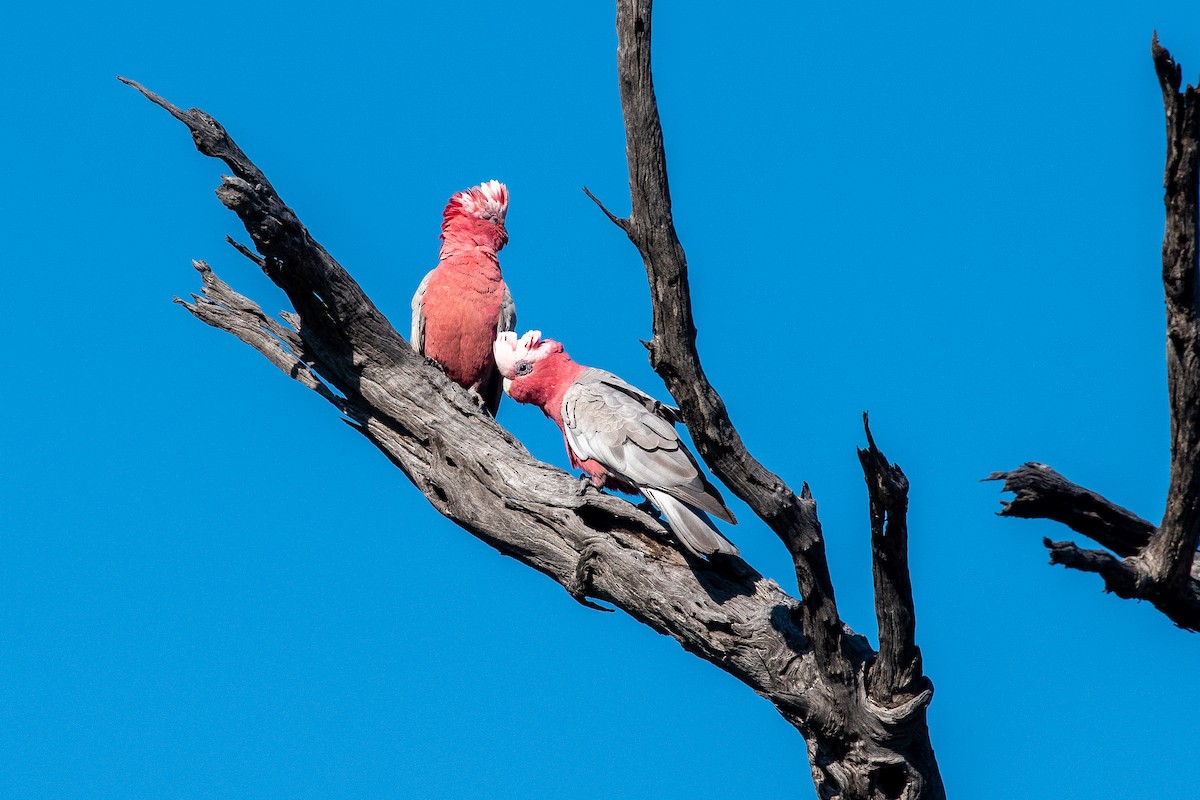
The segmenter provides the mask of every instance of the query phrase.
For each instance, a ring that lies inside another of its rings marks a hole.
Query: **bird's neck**
[[[536,368],[536,380],[516,380],[510,389],[511,396],[519,402],[536,405],[561,428],[563,427],[561,412],[564,395],[573,383],[586,368],[574,361],[565,353],[554,353],[539,361]]]
[[[447,238],[441,249],[438,269],[444,273],[452,273],[472,282],[498,282],[503,279],[496,251],[490,247],[464,243]]]
[[[441,258],[445,259],[449,256],[477,251],[487,253],[492,260],[496,260],[496,254],[503,248],[506,238],[502,229],[493,223],[468,217],[458,216],[445,221],[442,230]]]
[[[498,259],[497,252],[492,244],[485,242],[480,242],[470,238],[458,237],[445,237],[439,252],[440,260],[471,258],[498,266]]]

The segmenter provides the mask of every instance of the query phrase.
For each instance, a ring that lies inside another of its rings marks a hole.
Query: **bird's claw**
[[[466,390],[468,395],[478,408],[483,409],[487,409],[487,402],[479,392],[475,388],[471,387]]]

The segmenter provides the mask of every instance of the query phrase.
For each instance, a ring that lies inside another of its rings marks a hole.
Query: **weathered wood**
[[[1200,329],[1198,289],[1198,177],[1200,170],[1200,94],[1190,84],[1181,92],[1181,69],[1154,36],[1152,52],[1163,95],[1167,137],[1167,153],[1164,178],[1166,221],[1162,251],[1162,272],[1166,304],[1168,394],[1171,426],[1171,456],[1169,488],[1163,520],[1147,547],[1138,555],[1150,586],[1144,590],[1149,594],[1167,597],[1185,592],[1200,535]]]
[[[1038,517],[1056,520],[1108,547],[1122,559],[1101,551],[1081,549],[1070,543],[1045,540],[1053,563],[1103,576],[1106,590],[1125,598],[1147,600],[1182,628],[1200,630],[1200,586],[1195,553],[1200,536],[1200,285],[1197,239],[1200,216],[1200,92],[1190,84],[1181,91],[1182,70],[1154,35],[1151,52],[1163,97],[1167,144],[1164,184],[1166,219],[1162,249],[1162,275],[1166,305],[1167,370],[1171,439],[1170,477],[1164,516],[1157,527],[1094,493],[1070,483],[1047,466],[1030,462],[1014,471],[993,473],[988,479],[1004,479],[1004,489],[1018,494],[1000,513],[1005,516]]]
[[[1014,499],[1004,504],[999,516],[1051,520],[1061,523],[1101,544],[1113,552],[1080,548],[1071,542],[1042,540],[1050,553],[1050,563],[1101,575],[1105,590],[1123,598],[1149,600],[1181,628],[1200,630],[1200,563],[1192,562],[1189,578],[1181,589],[1164,594],[1150,591],[1144,565],[1137,557],[1148,545],[1156,530],[1154,525],[1099,495],[1073,483],[1045,464],[1030,462],[1012,471],[991,473],[985,480],[1004,480],[1003,490],[1015,493]]]
[[[921,654],[915,642],[916,619],[908,561],[907,536],[908,479],[897,464],[890,464],[878,448],[870,431],[868,418],[864,413],[864,428],[869,448],[857,450],[868,488],[870,515],[875,603],[880,645],[878,656],[871,665],[868,686],[871,695],[880,702],[914,696],[929,683],[923,678]]]
[[[983,480],[1004,480],[1002,491],[1016,493],[1013,500],[1003,503],[998,515],[1022,518],[1055,520],[1092,539],[1121,556],[1134,555],[1147,545],[1155,530],[1155,525],[1099,495],[1073,483],[1045,464],[1029,462],[1012,471],[994,472]]]
[[[339,265],[311,237],[264,179],[253,185],[236,176],[225,180],[217,195],[239,215],[262,255],[262,269],[297,302],[296,330],[288,329],[219,279],[204,262],[196,262],[205,287],[192,303],[180,302],[200,320],[228,332],[255,348],[286,374],[323,396],[397,465],[440,512],[492,546],[556,580],[577,599],[593,598],[611,603],[740,679],[788,715],[821,726],[831,725],[807,639],[792,618],[799,602],[736,558],[717,565],[690,563],[668,543],[661,523],[623,499],[600,493],[577,494],[577,479],[535,459],[435,367],[414,353]],[[181,111],[146,90],[142,92],[189,126],[202,153],[235,161],[239,175],[258,171],[213,118],[197,110]]]
[[[651,364],[678,403],[698,451],[710,469],[780,537],[791,555],[801,595],[800,620],[813,645],[819,667],[847,722],[836,730],[805,729],[813,774],[820,797],[944,797],[944,791],[929,739],[924,712],[933,688],[922,673],[919,652],[912,643],[913,607],[907,567],[907,541],[901,507],[907,506],[907,484],[889,483],[888,509],[894,513],[885,544],[881,530],[875,561],[887,561],[882,585],[877,581],[876,606],[897,625],[888,627],[884,676],[867,691],[867,663],[880,664],[848,631],[838,612],[815,501],[806,483],[798,494],[750,454],[729,416],[722,399],[705,374],[697,348],[686,256],[673,223],[664,138],[653,85],[651,62],[652,0],[617,0],[619,88],[625,124],[631,207],[629,219],[618,218],[587,192],[608,217],[624,231],[641,255],[649,283],[653,314],[653,337],[647,344]],[[875,459],[888,463],[870,440],[871,460],[862,462],[875,501],[879,481],[895,477],[889,468],[880,473]]]
[[[841,651],[840,621],[824,552],[824,542],[813,498],[793,492],[784,481],[750,455],[729,417],[722,399],[705,375],[697,349],[686,257],[673,223],[664,141],[651,72],[651,1],[618,2],[618,78],[626,131],[626,145],[632,205],[629,220],[616,220],[642,255],[648,277],[653,311],[653,337],[647,345],[651,363],[677,401],[700,454],[712,471],[780,537],[792,556],[804,608],[804,623],[823,659],[849,670],[850,664]]]
[[[906,534],[899,534],[908,486],[890,491],[886,534],[889,588],[877,594],[877,605],[900,601],[903,621],[889,636],[886,677],[871,682],[877,654],[838,617],[815,504],[806,484],[798,495],[749,456],[715,391],[703,376],[695,344],[683,251],[671,225],[661,133],[649,73],[649,4],[618,3],[623,101],[642,111],[626,115],[627,127],[650,120],[657,131],[646,148],[645,129],[633,129],[630,159],[631,177],[646,153],[655,153],[655,167],[628,223],[609,215],[635,239],[654,245],[646,259],[655,311],[654,363],[680,401],[699,447],[709,464],[789,546],[805,601],[800,603],[739,559],[689,560],[667,542],[661,523],[624,500],[598,493],[577,494],[575,478],[537,460],[428,361],[416,355],[346,271],[315,241],[267,179],[214,118],[197,109],[181,110],[138,84],[125,80],[188,127],[200,152],[225,162],[233,172],[216,191],[222,202],[239,216],[260,255],[234,244],[286,292],[295,309],[284,326],[218,278],[205,262],[196,262],[204,290],[184,305],[197,319],[238,336],[287,375],[322,396],[405,473],[438,511],[489,545],[554,579],[580,602],[599,608],[592,600],[610,603],[729,673],[769,701],[807,738],[810,769],[821,798],[944,798],[924,715],[933,693],[911,639],[912,599],[900,588],[906,579]],[[886,461],[870,439],[868,481]],[[645,72],[627,94],[626,70],[635,60]],[[643,51],[631,61],[630,46]]]

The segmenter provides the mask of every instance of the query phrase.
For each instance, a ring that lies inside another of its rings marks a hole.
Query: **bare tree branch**
[[[343,398],[339,397],[322,382],[305,359],[303,342],[296,330],[287,328],[274,319],[266,315],[257,304],[235,291],[215,274],[205,261],[193,261],[193,265],[200,274],[203,282],[203,296],[193,295],[194,302],[190,304],[178,298],[174,301],[183,306],[196,317],[207,324],[231,333],[255,349],[286,374],[317,393],[344,413],[351,414],[355,409]],[[247,256],[258,261],[251,253],[246,252]]]
[[[1167,502],[1163,520],[1147,548],[1139,555],[1154,592],[1170,595],[1182,592],[1189,578],[1200,532],[1200,324],[1197,293],[1198,171],[1200,164],[1200,113],[1196,88],[1190,85],[1180,93],[1181,69],[1154,36],[1152,52],[1163,95],[1167,135],[1167,155],[1164,179],[1166,222],[1162,251],[1163,275],[1167,312],[1167,366],[1171,429],[1171,467]]]
[[[1055,542],[1045,538],[1043,542],[1050,552],[1050,563],[1063,565],[1069,568],[1098,574],[1104,579],[1106,591],[1127,599],[1144,599],[1145,581],[1137,561],[1128,558],[1120,559],[1104,551],[1082,549],[1070,542]],[[1167,597],[1156,604],[1163,613],[1180,627],[1191,630],[1200,630],[1200,582],[1193,578],[1187,582],[1179,593]]]
[[[1030,462],[1012,471],[991,473],[985,480],[1004,480],[1003,491],[1017,494],[1012,501],[1002,503],[1003,508],[997,515],[1033,519],[1041,518],[1057,521],[1092,539],[1121,556],[1134,555],[1147,545],[1155,530],[1154,525],[1097,494],[1073,483],[1045,464]]]
[[[876,445],[870,430],[868,418],[864,412],[863,419],[868,448],[858,450],[869,493],[875,603],[880,645],[878,657],[871,666],[869,689],[874,697],[883,702],[890,697],[914,695],[928,683],[922,677],[921,653],[915,642],[915,612],[908,561],[907,539],[908,480],[898,465],[890,464]]]
[[[1200,563],[1192,563],[1189,579],[1182,590],[1165,595],[1156,601],[1150,597],[1143,566],[1135,556],[1147,546],[1156,529],[1152,524],[1097,494],[1071,482],[1047,465],[1030,462],[1013,471],[992,473],[984,480],[1004,480],[1003,490],[1016,493],[1014,500],[1003,504],[1000,516],[1050,520],[1062,523],[1106,547],[1121,558],[1100,550],[1081,549],[1072,543],[1043,540],[1050,553],[1050,563],[1100,575],[1105,581],[1105,590],[1126,599],[1149,599],[1169,618],[1181,627],[1194,630],[1200,629]]]
[[[579,601],[591,597],[614,605],[739,679],[771,702],[801,731],[843,730],[840,703],[831,699],[807,636],[798,624],[799,603],[737,558],[710,564],[690,562],[664,541],[662,524],[626,501],[604,494],[577,495],[575,478],[534,458],[431,364],[412,354],[394,329],[365,303],[357,316],[349,304],[362,290],[312,239],[266,182],[250,185],[239,178],[226,178],[217,195],[240,216],[263,255],[263,270],[297,302],[299,331],[290,331],[226,285],[202,262],[196,264],[204,279],[204,294],[185,306],[202,321],[239,336],[292,378],[316,391],[349,417],[350,422],[397,465],[441,513],[500,551],[552,577]],[[181,112],[158,97],[155,101],[188,125],[204,154],[235,153],[242,174],[257,170],[210,116],[198,111]],[[929,692],[902,711],[922,715]],[[211,130],[221,130],[218,147],[209,147]],[[860,638],[853,637],[860,651],[871,652]]]
[[[354,312],[349,301],[362,291],[307,233],[265,181],[252,185],[228,178],[217,193],[241,218],[263,254],[263,270],[291,296],[300,298],[299,331],[289,330],[218,278],[203,261],[196,264],[204,280],[204,292],[191,303],[180,302],[202,321],[231,333],[255,348],[286,374],[319,394],[348,416],[351,423],[403,471],[439,511],[493,547],[551,577],[578,599],[590,597],[612,604],[738,678],[777,706],[788,719],[823,727],[837,724],[828,716],[811,647],[793,618],[799,603],[739,560],[727,559],[721,566],[690,562],[665,542],[662,524],[624,500],[600,493],[576,494],[577,479],[535,459],[435,367],[413,353],[386,320],[372,318],[373,304]],[[143,91],[188,126],[205,155],[232,154],[242,175],[258,171],[214,120],[199,110],[183,111]],[[355,318],[347,323],[334,322],[334,314]],[[337,311],[328,310],[331,297],[339,298]],[[355,349],[343,355],[342,348],[352,341]]]
[[[585,186],[583,190],[586,196],[593,201],[612,223],[624,230],[628,231],[629,221],[628,219],[618,217],[614,214]]]
[[[1168,148],[1164,176],[1166,222],[1162,250],[1162,275],[1166,301],[1167,365],[1171,436],[1170,480],[1164,517],[1158,527],[1094,493],[1073,484],[1045,465],[1031,462],[1011,472],[993,472],[987,479],[1004,479],[1004,490],[1017,492],[1016,500],[1006,504],[1000,515],[1057,520],[1102,544],[1124,559],[1100,551],[1083,550],[1070,543],[1046,541],[1052,563],[1102,575],[1107,590],[1126,598],[1147,600],[1178,625],[1191,630],[1200,629],[1200,575],[1195,560],[1200,531],[1200,285],[1197,240],[1200,217],[1200,107],[1200,93],[1190,84],[1181,92],[1181,69],[1154,35],[1151,51],[1163,96]]]
[[[810,637],[826,683],[841,695],[847,726],[872,731],[851,747],[851,757],[842,751],[845,732],[808,731],[810,758],[820,797],[944,797],[923,711],[933,688],[921,671],[919,653],[912,641],[914,615],[908,579],[904,514],[907,486],[892,485],[896,475],[871,440],[871,459],[862,462],[873,497],[887,503],[890,519],[887,544],[881,527],[876,561],[886,560],[878,605],[900,604],[883,612],[888,621],[886,656],[878,661],[851,636],[838,613],[814,499],[806,483],[798,495],[748,452],[721,398],[704,373],[697,348],[686,257],[673,223],[662,128],[654,91],[651,66],[652,0],[617,0],[619,86],[626,131],[626,145],[632,208],[628,220],[618,219],[593,197],[608,217],[624,230],[641,255],[648,277],[653,313],[653,338],[647,345],[652,366],[676,399],[701,456],[716,475],[778,535],[791,554],[800,592],[802,627]],[[866,660],[877,663],[880,677],[869,694],[863,684]],[[886,466],[878,470],[876,457]]]
[[[1139,579],[1137,568],[1127,560],[1118,558],[1105,551],[1080,548],[1072,542],[1062,541],[1054,541],[1043,538],[1043,544],[1050,552],[1050,563],[1065,566],[1069,568],[1100,575],[1104,580],[1106,591],[1128,599],[1136,599]]]
[[[649,75],[649,4],[619,4],[623,102],[639,105],[656,132],[657,149],[644,147],[645,128],[631,133],[631,175],[648,151],[658,160],[629,221],[604,212],[636,242],[643,242],[655,309],[654,363],[685,407],[694,437],[709,463],[783,539],[793,556],[805,602],[799,603],[737,558],[690,562],[664,541],[662,524],[625,501],[603,494],[578,495],[570,475],[536,460],[433,365],[415,354],[344,269],[315,241],[267,180],[216,120],[198,109],[183,111],[132,81],[127,82],[188,127],[200,152],[222,160],[234,171],[216,191],[222,202],[239,216],[261,256],[230,241],[286,292],[295,309],[285,326],[220,280],[204,262],[197,262],[205,288],[186,308],[198,318],[243,340],[295,380],[318,393],[405,473],[438,511],[488,544],[551,577],[578,601],[597,609],[590,598],[614,605],[739,679],[770,702],[807,738],[811,772],[821,798],[943,798],[944,792],[929,739],[925,710],[933,694],[912,639],[912,601],[907,582],[903,498],[897,501],[896,474],[870,438],[864,469],[886,507],[877,560],[887,576],[884,596],[906,605],[888,631],[882,659],[837,614],[814,501],[806,484],[798,496],[748,455],[718,396],[700,371],[682,249],[671,225],[661,135]],[[642,82],[625,92],[630,42],[644,51]]]
[[[622,226],[643,257],[652,296],[654,337],[648,345],[652,365],[678,403],[698,450],[712,471],[780,536],[792,556],[804,607],[804,625],[823,659],[848,670],[849,662],[841,651],[841,628],[814,499],[805,491],[798,497],[781,478],[761,465],[748,451],[731,421],[723,401],[705,375],[698,354],[685,255],[673,224],[662,129],[651,75],[651,0],[618,1],[618,74],[625,125],[632,208],[627,224]]]

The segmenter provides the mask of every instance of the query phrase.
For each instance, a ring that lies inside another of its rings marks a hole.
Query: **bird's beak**
[[[503,390],[504,394],[510,396],[510,389],[512,384],[512,380],[506,377],[502,381]]]

